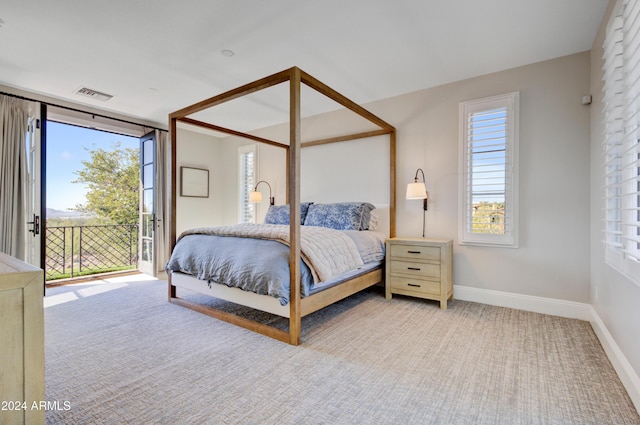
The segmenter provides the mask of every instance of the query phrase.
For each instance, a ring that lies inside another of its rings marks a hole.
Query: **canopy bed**
[[[305,316],[384,280],[382,265],[371,268],[358,267],[358,271],[345,274],[340,270],[339,283],[305,295],[306,290],[300,279],[308,273],[302,260],[317,254],[307,252],[308,239],[315,241],[316,236],[308,233],[320,232],[303,225],[306,220],[302,213],[300,190],[300,148],[385,135],[389,136],[389,170],[390,188],[388,210],[388,236],[395,237],[395,151],[396,137],[395,128],[365,109],[298,68],[294,67],[288,69],[186,107],[169,115],[171,142],[171,209],[170,238],[171,248],[174,253],[177,244],[185,235],[177,239],[176,207],[177,193],[177,123],[180,122],[256,141],[285,149],[287,165],[286,176],[287,193],[286,206],[288,217],[284,224],[271,226],[268,231],[278,233],[276,239],[285,243],[288,251],[288,292],[286,302],[270,296],[242,290],[213,282],[205,283],[193,276],[177,271],[169,271],[168,292],[169,301],[174,303],[294,345],[301,343],[301,318]],[[193,118],[195,114],[229,101],[285,82],[289,82],[289,138],[288,143],[267,139]],[[302,142],[301,134],[301,83],[311,88],[374,124],[376,129],[346,135]],[[288,318],[288,331],[276,328],[214,308],[177,297],[176,287],[186,288],[238,304],[265,311]],[[316,210],[341,208],[356,209],[360,213],[371,204],[362,203],[355,205],[328,205]],[[336,254],[341,258],[348,257],[348,253]],[[190,233],[201,233],[193,236],[204,237],[199,230]],[[320,248],[320,252],[334,251]],[[263,235],[258,235],[258,239],[265,239]],[[357,230],[364,230],[364,225]]]

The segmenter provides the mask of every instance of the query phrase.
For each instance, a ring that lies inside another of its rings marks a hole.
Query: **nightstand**
[[[385,275],[385,287],[386,299],[391,299],[393,294],[398,294],[439,301],[442,309],[447,309],[447,300],[453,300],[453,267],[452,240],[417,238],[398,238],[387,239],[386,244]]]

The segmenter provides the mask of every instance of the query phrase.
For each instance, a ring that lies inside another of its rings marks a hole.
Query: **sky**
[[[70,183],[79,177],[74,172],[83,169],[82,161],[90,161],[90,155],[87,149],[101,148],[107,150],[112,147],[114,142],[120,141],[122,147],[139,148],[139,139],[137,138],[48,121],[47,125],[46,180],[46,207],[63,211],[85,202],[86,186],[80,183]]]

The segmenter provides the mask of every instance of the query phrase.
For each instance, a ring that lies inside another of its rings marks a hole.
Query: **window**
[[[606,262],[640,284],[640,94],[640,21],[640,0],[620,0],[616,3],[607,27],[604,45],[604,83],[603,114],[604,118],[603,153],[604,195],[605,200],[604,235]]]
[[[460,113],[461,191],[461,205],[459,239],[462,244],[490,245],[516,248],[518,243],[517,232],[518,225],[517,214],[517,177],[518,117],[519,92],[460,103]]]
[[[257,156],[256,145],[248,145],[239,147],[238,155],[239,161],[239,209],[239,223],[251,223],[255,222],[255,205],[249,201],[249,194],[253,190],[255,183]]]

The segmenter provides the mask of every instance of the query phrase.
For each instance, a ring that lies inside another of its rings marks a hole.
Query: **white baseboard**
[[[510,308],[582,320],[591,321],[592,311],[590,304],[526,295],[469,287],[467,286],[454,285],[454,297],[457,299]]]
[[[454,295],[455,299],[492,305],[582,320],[589,321],[594,331],[620,379],[628,393],[636,409],[640,414],[640,378],[634,370],[620,349],[604,323],[596,311],[590,304],[540,297],[470,287],[466,286],[454,285]]]
[[[593,329],[618,375],[626,389],[637,411],[640,413],[640,378],[620,349],[604,323],[594,308],[590,306],[592,313],[592,318],[590,321]]]

